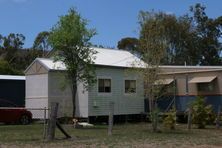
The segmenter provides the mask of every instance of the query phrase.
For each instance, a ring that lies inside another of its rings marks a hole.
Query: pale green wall
[[[53,71],[48,73],[48,84],[49,82],[48,91],[48,97],[49,95],[48,103],[50,108],[51,101],[52,102],[57,102],[59,103],[58,116],[58,117],[69,116],[71,117],[72,115],[72,104],[71,91],[69,85],[65,85],[66,82],[64,75],[66,73],[62,72]]]
[[[49,92],[48,90],[49,96],[49,104],[54,101],[55,102],[59,102],[59,110],[58,115],[63,116],[72,116],[73,105],[72,104],[72,93],[70,88],[69,83],[65,77],[65,72],[61,72],[53,71],[48,73],[49,77],[48,82],[49,80]],[[85,118],[89,117],[88,116],[88,91],[86,91],[83,87],[82,83],[78,83],[76,98],[76,117]]]
[[[97,67],[96,72],[97,78],[101,77],[104,78],[111,78],[111,93],[109,94],[102,94],[98,93],[98,85],[97,83],[91,87],[90,86],[88,94],[89,96],[89,101],[88,99],[89,107],[89,116],[109,115],[109,102],[112,101],[115,103],[114,110],[114,114],[116,115],[133,114],[139,114],[144,111],[144,97],[143,93],[144,93],[143,85],[142,81],[136,73],[137,72],[129,72],[129,71],[122,68],[106,67]],[[137,80],[137,90],[136,94],[125,94],[124,89],[124,83],[125,79],[132,79]]]

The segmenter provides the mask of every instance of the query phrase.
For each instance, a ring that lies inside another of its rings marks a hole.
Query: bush
[[[13,68],[7,61],[1,60],[0,61],[0,73],[3,75],[22,75],[23,73]]]
[[[193,123],[197,125],[197,127],[201,129],[205,128],[206,124],[212,124],[215,119],[215,114],[213,113],[212,106],[210,105],[206,105],[204,98],[205,97],[198,96],[195,100],[191,105],[192,111],[192,119]]]
[[[176,113],[175,109],[171,109],[166,115],[166,116],[163,121],[163,124],[165,127],[170,129],[173,130],[175,129],[176,117]]]

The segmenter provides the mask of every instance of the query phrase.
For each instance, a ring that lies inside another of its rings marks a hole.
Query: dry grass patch
[[[154,148],[169,147],[179,147],[183,148],[190,147],[198,147],[196,148],[205,147],[222,147],[222,130],[217,130],[212,126],[207,127],[207,129],[193,129],[189,132],[186,128],[186,125],[177,125],[175,130],[173,131],[162,128],[162,133],[151,133],[151,125],[147,123],[138,123],[136,124],[128,124],[114,125],[113,136],[107,136],[107,125],[98,125],[93,128],[89,129],[75,129],[70,125],[64,125],[64,127],[70,135],[77,137],[75,138],[66,140],[62,139],[63,135],[58,131],[56,131],[56,140],[52,142],[46,142],[42,139],[43,135],[43,125],[39,124],[34,124],[26,126],[14,125],[7,126],[3,125],[0,126],[0,147],[60,147],[120,147],[150,147]]]

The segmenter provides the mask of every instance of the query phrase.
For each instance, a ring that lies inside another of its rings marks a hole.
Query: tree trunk
[[[150,94],[148,98],[149,100],[149,110],[151,114],[153,110],[153,98]]]
[[[73,113],[72,111],[73,115],[73,118],[75,118],[76,110],[76,98],[77,88],[77,84],[75,80],[72,84],[72,99],[73,109]]]
[[[154,101],[154,97],[151,95],[149,95],[149,108],[152,125],[152,128],[153,132],[157,132],[158,120],[157,106],[155,105]]]
[[[153,132],[157,132],[158,130],[158,116],[157,107],[155,103],[153,101],[153,108],[154,106],[153,111],[153,120],[152,124],[153,128]]]

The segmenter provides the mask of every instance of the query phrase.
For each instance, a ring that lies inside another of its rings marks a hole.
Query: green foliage
[[[3,75],[19,75],[23,74],[23,73],[11,67],[9,63],[7,61],[1,60],[0,61],[0,74]]]
[[[162,36],[162,32],[166,30],[154,15],[153,17],[153,13],[145,12],[141,11],[140,14],[139,20],[140,26],[140,37],[139,39],[140,47],[142,54],[141,56],[143,60],[146,64],[144,66],[146,67],[140,69],[141,77],[143,78],[144,84],[144,89],[145,97],[149,99],[149,111],[150,109],[152,119],[153,131],[156,132],[158,128],[157,129],[158,123],[158,115],[156,114],[157,108],[156,104],[155,103],[157,98],[159,98],[161,87],[160,87],[155,84],[156,82],[159,78],[160,69],[159,65],[160,65],[163,58],[164,58],[166,45],[166,36]]]
[[[141,51],[143,53],[142,56],[143,60],[149,65],[156,67],[161,64],[161,60],[164,58],[166,51],[166,42],[167,36],[163,36],[162,32],[165,32],[165,27],[164,29],[163,24],[159,21],[159,17],[161,16],[156,16],[155,14],[151,12],[147,12],[141,11],[139,15],[139,22],[141,30],[140,31],[140,37],[139,39]],[[157,72],[157,69],[155,69],[151,70],[155,73]]]
[[[142,11],[139,14],[139,25],[144,27],[141,27],[140,36],[140,49],[144,49],[147,48],[143,45],[147,42],[146,41],[145,37],[151,36],[157,36],[154,38],[149,38],[151,39],[159,44],[159,47],[163,45],[160,43],[165,43],[165,53],[164,58],[161,58],[161,64],[184,65],[184,62],[189,65],[219,65],[222,63],[220,55],[222,48],[220,39],[222,32],[222,16],[215,18],[210,18],[206,15],[205,11],[206,7],[200,4],[196,4],[190,8],[190,14],[186,14],[178,17],[174,15],[163,13],[165,12],[160,12],[148,11],[150,12]],[[151,52],[154,47],[147,44],[151,49],[143,53]]]
[[[153,108],[150,112],[150,119],[152,123],[153,131],[154,132],[158,132],[159,131],[158,127],[159,119],[159,115],[160,111],[157,107],[153,107]]]
[[[152,11],[148,12],[141,11],[139,15],[141,21],[142,20],[147,20],[146,24],[140,34],[140,38],[143,38],[151,33],[148,32],[152,31],[151,38],[152,34],[156,36],[159,36],[153,39],[153,41],[158,43],[159,41],[159,45],[164,45],[162,50],[164,50],[161,52],[166,54],[162,55],[161,60],[160,59],[161,64],[184,64],[184,61],[190,61],[190,63],[194,62],[189,60],[191,59],[185,59],[190,57],[189,56],[185,56],[183,55],[188,54],[192,51],[197,51],[193,49],[196,46],[192,46],[194,41],[195,41],[192,29],[190,18],[185,16],[181,17],[178,18],[174,15],[165,14],[164,12],[156,12]],[[144,41],[140,42],[141,49],[146,48],[143,46],[143,42]],[[192,57],[198,53],[191,52],[193,53],[189,55]],[[144,51],[145,54],[150,51],[148,50],[149,51]],[[150,47],[156,49],[150,45],[149,45]],[[140,24],[141,26],[141,22],[140,20]],[[193,57],[192,60],[194,60]]]
[[[197,125],[199,129],[200,128],[205,128],[206,124],[211,122],[215,120],[215,116],[213,112],[212,107],[211,105],[206,105],[205,102],[204,97],[198,96],[195,100],[191,105],[192,109],[192,119],[193,123]]]
[[[219,39],[221,38],[222,28],[222,16],[221,16],[217,18],[210,18],[206,15],[205,10],[207,8],[199,3],[197,3],[197,4],[191,7],[190,10],[193,13],[192,22],[197,25],[195,25],[196,34],[198,37],[198,49],[200,52],[201,56],[199,60],[200,64],[203,65],[218,65],[222,63],[220,56],[220,53],[222,49],[221,43]]]
[[[176,110],[175,109],[171,109],[167,114],[166,112],[166,117],[164,118],[163,123],[165,127],[171,129],[171,130],[175,129],[176,119]]]
[[[24,41],[25,39],[24,35],[20,34],[17,34],[11,33],[7,36],[3,37],[1,37],[2,39],[0,47],[1,51],[0,49],[1,58],[5,60],[10,64],[11,64],[16,57],[17,53],[18,50],[23,48],[21,47],[24,45]]]
[[[0,74],[23,74],[23,72],[33,60],[37,57],[41,57],[43,54],[44,53],[40,50],[24,49],[23,47],[25,39],[24,35],[20,34],[17,34],[11,33],[7,36],[4,36],[0,35],[0,59],[2,60],[1,65],[2,73]]]
[[[117,47],[119,48],[117,49],[121,49],[129,51],[133,53],[141,52],[139,50],[139,40],[137,38],[125,37],[127,38],[122,38],[118,43]]]
[[[3,38],[3,37],[0,33],[0,49],[2,49],[3,44],[2,46]]]
[[[46,54],[48,50],[49,51],[51,48],[49,43],[48,38],[50,34],[50,32],[46,31],[42,31],[44,32],[41,32],[37,35],[33,44],[33,49],[37,50],[41,50],[43,55],[42,54],[43,58]]]
[[[161,111],[157,108],[156,108],[151,112],[150,113],[150,120],[152,121],[156,120],[159,121],[158,116],[160,112]]]
[[[60,60],[66,65],[68,78],[71,86],[73,102],[73,116],[75,116],[75,100],[77,88],[77,82],[82,82],[85,87],[95,82],[95,75],[93,63],[94,56],[93,56],[96,52],[88,47],[91,45],[90,40],[92,36],[96,33],[94,29],[86,29],[87,21],[81,18],[80,14],[73,8],[71,8],[66,15],[60,17],[60,19],[56,25],[51,29],[49,37],[49,42],[53,49],[56,51],[55,60]]]
[[[19,49],[17,52],[16,54],[15,52],[16,58],[14,58],[10,65],[14,68],[22,72],[22,74],[24,70],[38,57],[42,57],[43,53],[41,50],[27,49]]]

